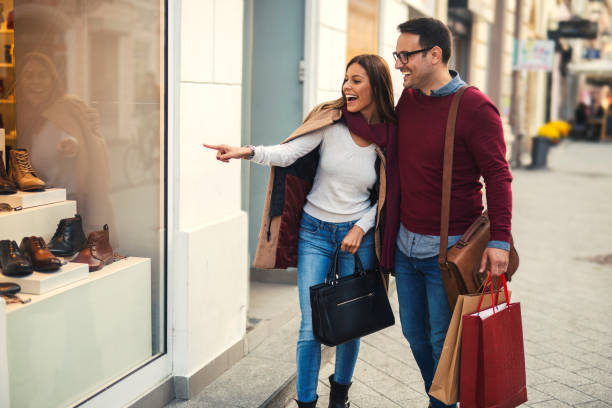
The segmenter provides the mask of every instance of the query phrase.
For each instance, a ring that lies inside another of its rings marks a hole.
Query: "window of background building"
[[[348,5],[347,51],[347,62],[355,56],[362,54],[377,54],[379,43],[378,39],[379,23],[379,4],[378,0],[349,0]]]
[[[165,51],[165,2],[158,0],[13,0],[0,0],[0,36],[4,49],[0,72],[3,85],[0,107],[7,137],[0,149],[28,153],[29,164],[46,184],[46,190],[36,194],[49,194],[54,189],[65,190],[65,201],[49,203],[34,209],[23,209],[20,227],[22,236],[38,233],[48,242],[63,228],[59,218],[80,214],[85,235],[108,228],[114,261],[71,282],[41,295],[23,293],[22,297],[33,299],[28,305],[7,305],[7,333],[11,405],[20,407],[67,406],[83,400],[165,352],[165,174],[164,73]],[[34,214],[42,213],[54,227],[40,232]]]

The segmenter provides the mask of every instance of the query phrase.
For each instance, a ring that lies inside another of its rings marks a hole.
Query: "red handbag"
[[[493,285],[489,274],[478,308],[479,312],[463,316],[460,376],[460,408],[514,408],[527,401],[526,379],[524,349],[520,303],[511,303],[507,301],[493,308],[480,311],[480,306],[486,293],[486,287],[490,286],[493,301]],[[505,278],[502,274],[498,287],[502,282],[508,300],[508,292]],[[492,304],[498,304],[496,299]]]

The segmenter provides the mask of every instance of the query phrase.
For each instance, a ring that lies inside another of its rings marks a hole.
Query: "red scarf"
[[[381,266],[386,269],[391,269],[394,264],[396,241],[399,228],[400,187],[399,182],[399,172],[397,158],[397,125],[393,123],[368,124],[362,114],[349,112],[345,105],[342,109],[343,117],[349,130],[353,133],[383,148],[386,153],[386,167],[387,187],[382,234],[382,243]]]

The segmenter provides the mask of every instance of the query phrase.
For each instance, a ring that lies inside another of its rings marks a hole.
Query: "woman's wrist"
[[[245,150],[243,152],[242,158],[246,160],[250,160],[254,157],[255,153],[255,147],[252,145],[247,145],[249,146],[245,146],[241,149]]]

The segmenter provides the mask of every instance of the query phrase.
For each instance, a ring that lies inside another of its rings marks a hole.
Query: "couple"
[[[354,272],[353,254],[357,252],[366,270],[379,265],[395,274],[402,328],[422,375],[427,392],[431,384],[452,314],[445,293],[437,258],[439,251],[444,129],[452,96],[464,83],[457,73],[448,69],[451,47],[451,33],[442,22],[428,17],[408,21],[400,25],[394,65],[404,76],[404,91],[395,109],[390,72],[383,59],[375,55],[359,55],[347,64],[341,99],[317,106],[297,130],[281,145],[256,147],[206,146],[217,150],[217,159],[223,162],[238,158],[273,166],[255,261],[257,267],[282,268],[297,265],[299,297],[302,315],[297,351],[297,402],[299,407],[315,407],[318,396],[316,392],[322,347],[313,337],[309,287],[323,282],[336,248],[340,245],[340,275],[345,276]],[[449,246],[453,245],[483,210],[480,177],[485,179],[492,238],[482,258],[481,272],[499,275],[505,272],[508,262],[511,210],[511,177],[505,157],[505,145],[500,117],[492,102],[476,88],[468,88],[463,97],[456,125]],[[359,338],[337,346],[335,372],[329,379],[331,388],[329,408],[349,407],[348,393],[359,350]],[[444,407],[443,403],[430,396],[430,407]]]

